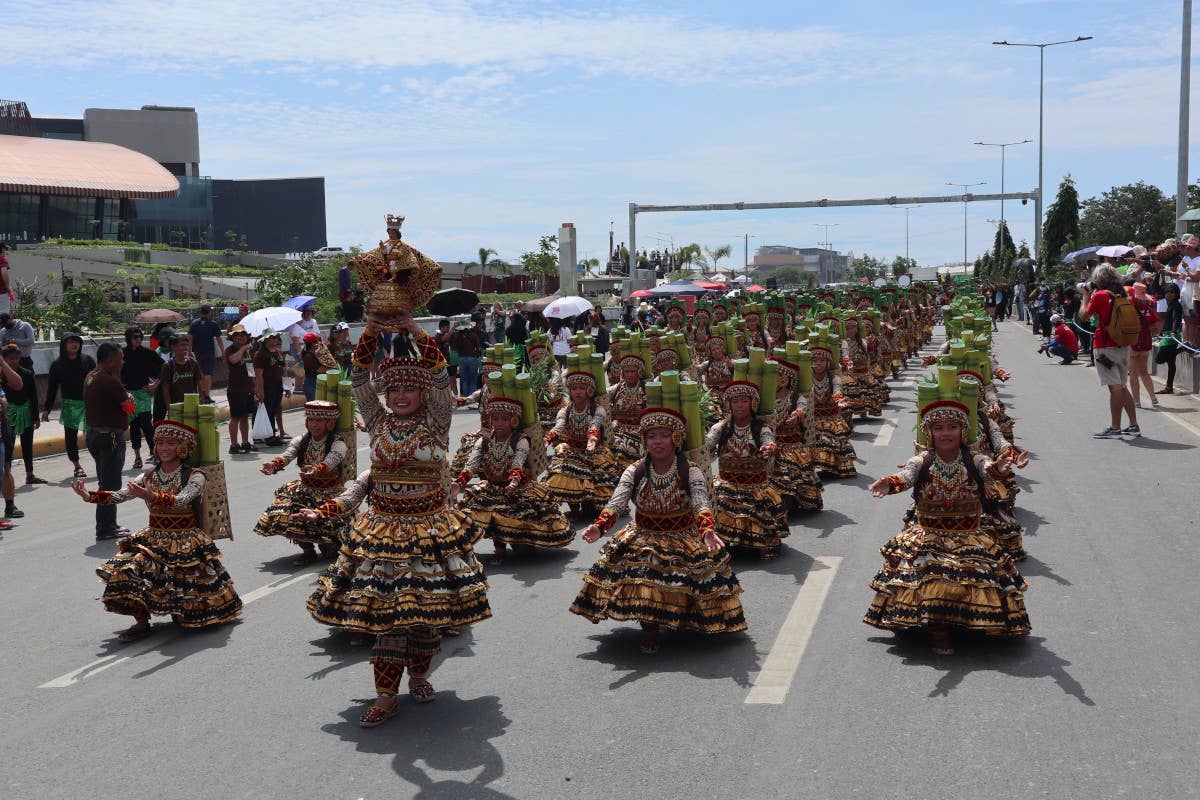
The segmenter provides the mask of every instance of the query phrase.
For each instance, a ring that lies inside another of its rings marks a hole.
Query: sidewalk
[[[42,424],[34,433],[33,454],[36,459],[66,453],[64,431],[53,411],[50,422]],[[211,394],[216,406],[215,416],[217,423],[227,422],[229,418],[229,408],[224,389],[214,389]],[[282,406],[284,411],[301,408],[305,401],[303,393],[294,393],[289,397],[284,397]],[[19,440],[14,450],[14,461],[23,458]],[[81,434],[79,440],[81,450],[85,451],[84,438]]]

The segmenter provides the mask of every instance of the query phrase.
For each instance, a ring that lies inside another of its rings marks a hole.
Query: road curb
[[[65,438],[62,434],[55,436],[49,436],[39,439],[35,436],[33,447],[33,458],[42,458],[66,453]],[[282,407],[284,411],[288,411],[301,408],[306,401],[303,394],[293,394],[289,397],[283,398]],[[217,405],[215,412],[215,418],[218,423],[227,422],[229,418],[229,408],[227,404]],[[19,441],[14,449],[13,460],[18,460],[23,457],[21,445]],[[81,451],[86,450],[81,436]],[[51,425],[56,423],[41,423],[44,425]]]

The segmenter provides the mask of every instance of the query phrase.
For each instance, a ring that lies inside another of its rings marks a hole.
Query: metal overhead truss
[[[1006,200],[1034,200],[1034,225],[1038,226],[1037,211],[1038,190],[1025,192],[977,194],[973,193],[918,197],[908,197],[894,196],[882,198],[839,200],[824,199],[807,201],[769,202],[748,202],[678,205],[646,205],[635,203],[629,203],[629,250],[632,264],[636,264],[637,242],[636,233],[637,215],[641,213],[766,210],[771,209],[834,208],[876,206],[898,206],[919,204],[984,202]],[[632,278],[627,278],[627,294],[632,283]]]

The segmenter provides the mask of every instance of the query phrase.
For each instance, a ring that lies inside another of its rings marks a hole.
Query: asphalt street
[[[935,657],[922,637],[897,637],[862,624],[881,545],[898,531],[907,496],[873,500],[865,487],[912,454],[915,368],[894,382],[889,422],[868,421],[855,432],[860,477],[826,484],[824,513],[794,518],[783,556],[774,562],[737,559],[749,632],[724,638],[666,634],[658,656],[640,654],[635,624],[591,624],[567,611],[599,546],[577,540],[564,551],[517,555],[488,573],[494,618],[448,640],[432,675],[439,699],[426,707],[403,697],[401,714],[379,730],[362,730],[356,722],[373,690],[367,652],[310,619],[303,606],[319,566],[297,569],[289,542],[257,537],[249,530],[282,479],[259,474],[260,458],[226,455],[236,540],[220,543],[226,566],[247,605],[241,621],[213,630],[187,633],[160,619],[151,638],[122,647],[114,636],[129,620],[102,611],[95,569],[116,547],[93,540],[93,510],[69,491],[69,464],[61,455],[37,467],[52,485],[18,493],[26,517],[0,539],[0,578],[5,608],[0,665],[0,797],[23,798],[625,798],[1034,798],[1195,797],[1200,791],[1200,704],[1195,664],[1200,629],[1194,609],[1197,567],[1195,477],[1200,471],[1200,403],[1164,396],[1164,411],[1144,412],[1140,441],[1092,440],[1107,421],[1107,402],[1092,370],[1044,359],[1025,325],[1008,321],[996,336],[1001,362],[1015,377],[1001,392],[1034,459],[1019,476],[1018,515],[1026,527],[1028,604],[1034,635],[1019,641],[961,641],[955,657]],[[146,521],[145,505],[128,503],[118,511],[122,523],[134,529]],[[451,442],[476,423],[475,412],[458,411]]]

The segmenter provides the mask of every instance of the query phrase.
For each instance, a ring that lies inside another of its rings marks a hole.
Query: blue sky
[[[485,245],[511,261],[567,220],[579,229],[579,257],[605,257],[610,220],[625,241],[628,202],[672,204],[952,194],[947,180],[1000,187],[1000,152],[972,142],[1035,140],[1007,150],[1007,189],[1013,192],[1037,187],[1037,49],[993,47],[992,40],[1049,41],[1091,34],[1095,41],[1047,49],[1045,169],[1048,205],[1063,174],[1072,173],[1084,198],[1120,184],[1144,179],[1174,193],[1181,2],[1099,0],[993,0],[989,2],[539,2],[535,0],[365,3],[126,0],[107,2],[0,0],[6,35],[0,54],[5,96],[26,101],[36,116],[80,116],[85,107],[196,106],[200,120],[202,173],[223,178],[325,175],[330,244],[375,244],[386,212],[406,214],[406,239],[439,260],[469,260]],[[834,248],[889,258],[905,252],[904,211],[882,208],[643,215],[639,220],[639,248],[696,241],[710,247],[730,243],[740,264],[743,243],[815,246],[827,223]],[[910,252],[923,265],[962,260],[962,205],[949,203],[910,211]],[[970,258],[987,248],[1000,215],[999,203],[970,206]],[[1033,209],[1010,201],[1005,211],[1015,238],[1032,240]],[[1190,125],[1200,133],[1198,102]],[[1200,174],[1193,150],[1191,175]]]

